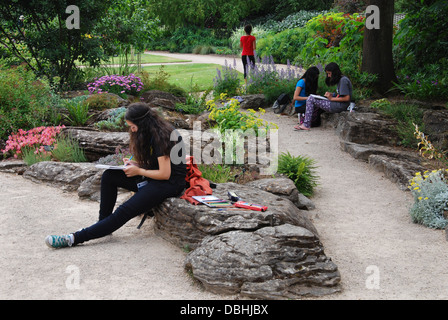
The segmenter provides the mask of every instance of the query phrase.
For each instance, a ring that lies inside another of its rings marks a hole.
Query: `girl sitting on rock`
[[[312,116],[315,108],[319,108],[330,113],[339,113],[346,110],[349,107],[353,93],[352,90],[352,84],[348,77],[344,76],[336,63],[332,62],[325,67],[325,71],[327,75],[326,80],[326,84],[329,86],[337,86],[337,93],[335,94],[328,92],[325,93],[325,99],[317,98],[313,96],[308,97],[306,104],[306,109],[305,118],[303,124],[296,126],[294,130],[310,130]]]
[[[123,159],[126,167],[122,170],[104,170],[101,181],[101,196],[99,214],[99,221],[91,226],[67,235],[51,235],[46,237],[45,241],[48,246],[52,248],[70,247],[90,240],[100,238],[110,234],[118,229],[133,218],[148,211],[170,197],[180,196],[185,187],[186,165],[184,145],[181,137],[170,124],[160,117],[146,103],[134,103],[128,107],[125,117],[126,122],[130,129],[130,149],[136,160]],[[135,192],[132,197],[113,211],[117,198],[117,191],[119,187]]]
[[[306,109],[306,102],[310,94],[317,94],[319,75],[320,73],[317,67],[314,66],[309,68],[299,80],[296,86],[296,89],[294,94],[293,101],[295,101],[295,113],[298,114],[299,123],[300,125],[303,121]]]

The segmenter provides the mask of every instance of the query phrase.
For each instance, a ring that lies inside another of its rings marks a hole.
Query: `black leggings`
[[[164,180],[148,180],[147,184],[138,190],[137,183],[141,181],[141,177],[135,177],[127,178],[123,170],[107,170],[102,174],[101,185],[101,195],[99,217],[99,221],[91,226],[74,233],[75,240],[74,245],[82,243],[86,241],[102,237],[110,234],[118,229],[130,220],[135,217],[146,212],[161,203],[167,198],[172,197],[179,196],[185,187],[185,183],[177,184]],[[131,198],[121,205],[113,212],[117,197],[119,187],[136,192]]]
[[[244,71],[244,79],[248,78],[247,77],[248,65],[248,60],[250,63],[249,67],[254,67],[255,65],[255,57],[253,56],[244,55],[242,56],[242,60]]]

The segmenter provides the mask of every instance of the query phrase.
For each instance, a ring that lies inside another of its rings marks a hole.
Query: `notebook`
[[[209,207],[214,208],[233,207],[233,204],[228,200],[221,199],[215,196],[207,195],[205,196],[192,196],[192,198],[198,201],[203,204],[207,205]]]

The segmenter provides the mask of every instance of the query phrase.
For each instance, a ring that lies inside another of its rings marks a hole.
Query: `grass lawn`
[[[141,54],[141,63],[143,64],[154,63],[167,63],[186,62],[190,62],[190,60],[186,60],[178,59],[173,58],[164,56],[149,54]],[[124,61],[124,60],[123,56],[120,56],[116,57],[111,57],[109,61],[105,61],[103,60],[102,59],[101,64],[119,64]],[[132,56],[129,56],[128,59],[129,59],[128,63],[133,64],[133,63],[137,63],[136,57]],[[81,63],[77,61],[75,62],[77,65],[81,65]]]
[[[215,64],[196,64],[188,64],[166,65],[164,67],[164,71],[170,75],[167,82],[169,82],[183,88],[187,91],[191,91],[191,85],[195,83],[202,92],[213,86],[213,80],[217,74],[217,69],[222,70],[222,66]],[[160,66],[147,66],[142,69],[152,75],[156,73],[160,70]],[[241,79],[243,82],[243,76],[241,73]]]
[[[151,54],[141,54],[141,62],[142,64],[153,63],[165,63],[186,62],[190,62],[190,60],[185,60],[179,59],[163,56]],[[120,57],[115,57],[110,61],[113,63],[117,63],[121,60]],[[135,59],[130,62],[131,63],[136,63],[136,57],[129,57]]]

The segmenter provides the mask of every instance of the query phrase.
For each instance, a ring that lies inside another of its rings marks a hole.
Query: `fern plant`
[[[293,157],[289,152],[280,154],[278,164],[278,172],[286,175],[293,181],[299,192],[308,197],[312,196],[316,187],[318,186],[318,182],[319,178],[316,173],[316,164],[315,160],[307,157],[301,156]]]
[[[65,103],[65,106],[68,111],[69,115],[64,115],[67,120],[69,121],[70,125],[77,126],[81,126],[86,125],[87,121],[93,116],[88,114],[89,108],[89,104],[84,102],[75,101],[71,100],[67,100]]]

